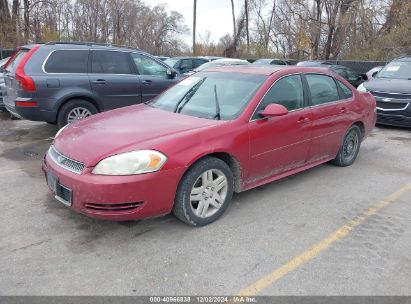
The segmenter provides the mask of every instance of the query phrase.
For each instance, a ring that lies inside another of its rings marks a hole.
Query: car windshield
[[[1,59],[0,62],[0,67],[1,67],[8,61],[10,57],[6,57],[8,58]]]
[[[211,119],[231,120],[237,118],[242,112],[260,86],[267,78],[268,76],[237,73],[213,72],[203,72],[187,78],[177,84],[149,103],[150,106],[173,112],[196,117]]]
[[[411,80],[411,61],[393,61],[387,65],[383,68],[381,70],[376,76],[376,78],[387,78],[402,79],[406,79]]]
[[[174,67],[176,63],[177,63],[179,59],[174,59],[170,58],[163,61],[168,65],[172,67]]]

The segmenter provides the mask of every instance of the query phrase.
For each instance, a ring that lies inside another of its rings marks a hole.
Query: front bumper
[[[120,221],[140,219],[168,214],[171,210],[173,206],[175,194],[178,184],[184,172],[184,168],[181,168],[145,174],[129,176],[109,176],[95,175],[91,173],[92,168],[85,168],[81,174],[77,174],[69,171],[59,166],[47,154],[43,163],[43,172],[48,172],[57,177],[58,183],[65,188],[70,190],[72,194],[71,199],[71,204],[68,208],[91,217],[109,220]],[[61,201],[60,197],[55,198]]]
[[[392,95],[386,95],[390,97],[384,98],[381,96],[375,96],[377,103],[377,123],[380,124],[396,126],[405,127],[411,127],[411,100],[405,98],[401,99],[397,98],[396,99],[392,98]]]

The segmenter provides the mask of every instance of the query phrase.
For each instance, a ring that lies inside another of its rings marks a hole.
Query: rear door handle
[[[152,80],[144,80],[141,82],[145,85],[151,85],[152,84]]]
[[[311,120],[309,118],[305,117],[300,117],[297,122],[297,123],[302,124],[307,123]]]
[[[92,82],[94,84],[102,85],[106,83],[107,82],[103,79],[98,79]]]
[[[341,113],[346,113],[347,112],[347,108],[346,107],[342,107],[340,110]]]

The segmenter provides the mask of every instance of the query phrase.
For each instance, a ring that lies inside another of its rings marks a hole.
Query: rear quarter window
[[[87,73],[88,50],[57,50],[51,53],[44,66],[44,71],[48,73]]]
[[[352,93],[351,89],[344,84],[338,80],[337,81],[339,87],[340,87],[342,95],[342,99],[348,99],[353,97],[353,93]]]

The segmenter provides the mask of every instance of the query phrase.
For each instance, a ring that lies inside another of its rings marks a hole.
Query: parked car
[[[306,61],[302,61],[297,63],[296,65],[298,66],[313,67],[321,65],[333,65],[333,63],[331,62],[319,60],[308,60]]]
[[[57,134],[45,158],[43,166],[49,187],[56,199],[73,210],[94,217],[113,220],[131,220],[167,214],[172,211],[180,219],[189,225],[198,226],[209,224],[221,216],[227,208],[234,192],[244,191],[296,173],[329,161],[338,166],[350,166],[358,155],[361,143],[374,127],[376,117],[374,97],[368,93],[360,93],[341,77],[334,73],[320,68],[231,66],[215,68],[198,73],[183,80],[149,103],[110,111],[69,125]]]
[[[4,79],[2,71],[3,67],[7,62],[10,58],[11,57],[8,57],[1,60],[0,61],[0,110],[4,111],[5,109],[5,107],[3,99],[6,91],[6,87],[4,81]]]
[[[215,67],[222,66],[232,66],[243,65],[247,65],[251,64],[246,60],[240,59],[224,58],[220,58],[222,59],[217,59],[210,62],[205,63],[192,71],[185,73],[185,75],[189,76],[195,73],[208,69]]]
[[[375,75],[384,67],[382,66],[379,66],[375,67],[371,69],[366,73],[367,77],[367,79],[371,79],[371,78],[375,77]]]
[[[33,120],[57,123],[59,127],[99,112],[148,101],[181,79],[173,69],[158,59],[140,50],[85,43],[54,43],[21,46],[5,68],[5,80],[7,88],[5,103],[7,110],[17,117]]]
[[[288,65],[288,62],[286,60],[278,59],[259,59],[255,61],[251,64],[262,65]]]
[[[392,61],[380,70],[373,78],[359,86],[358,90],[362,92],[369,92],[376,98],[377,104],[377,122],[380,124],[407,127],[411,127],[411,56],[403,56]]]
[[[156,56],[157,58],[163,61],[164,61],[170,58],[171,57],[165,56]]]
[[[203,57],[174,57],[165,60],[165,63],[172,67],[180,73],[183,74],[188,72],[196,68],[205,63],[210,61],[211,60]]]

